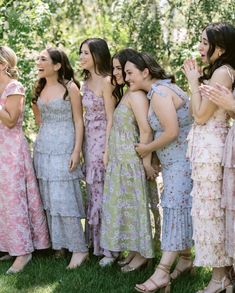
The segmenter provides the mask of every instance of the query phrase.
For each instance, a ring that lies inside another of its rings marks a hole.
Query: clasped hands
[[[154,179],[158,176],[159,170],[159,166],[157,165],[145,164],[145,162],[143,162],[146,175],[147,179],[150,180],[156,180]],[[140,157],[143,159],[144,158],[152,152],[149,150],[148,145],[141,143],[136,143],[135,145],[135,149],[139,156]]]

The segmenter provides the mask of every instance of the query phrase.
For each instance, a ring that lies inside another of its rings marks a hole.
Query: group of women
[[[155,179],[161,169],[164,189],[161,195],[162,218],[161,237],[162,257],[152,276],[142,284],[136,284],[135,289],[140,292],[155,292],[161,289],[165,292],[170,292],[171,282],[183,273],[193,269],[191,249],[195,245],[195,266],[209,266],[213,268],[212,277],[207,287],[199,292],[216,293],[232,289],[232,271],[235,247],[235,178],[234,127],[228,128],[229,117],[235,116],[235,101],[232,92],[235,85],[235,27],[226,23],[212,23],[203,30],[199,47],[202,62],[205,66],[203,72],[192,58],[185,61],[183,67],[191,92],[191,100],[175,82],[174,76],[170,75],[147,53],[141,53],[129,48],[121,50],[111,58],[107,43],[101,38],[86,39],[80,46],[80,64],[83,70],[83,81],[81,89],[66,54],[58,48],[47,48],[40,53],[37,62],[38,76],[32,105],[36,121],[40,126],[34,147],[33,165],[22,129],[24,101],[24,87],[16,79],[17,70],[15,53],[8,47],[0,47],[0,242],[0,251],[6,253],[0,260],[16,257],[7,273],[16,273],[22,270],[31,259],[34,249],[44,249],[51,246],[60,256],[65,248],[73,254],[67,268],[71,269],[80,266],[88,257],[88,249],[92,247],[94,255],[103,256],[99,262],[100,266],[107,266],[117,261],[123,272],[134,271],[147,263],[154,255],[150,213],[150,208],[157,224],[159,220],[157,187]],[[85,180],[87,191],[85,208],[79,183],[81,179]],[[81,218],[86,218],[85,234],[81,222]],[[120,258],[120,253],[126,251],[130,253],[124,258]],[[172,265],[177,261],[175,268],[171,273]],[[82,152],[84,163],[80,162]]]

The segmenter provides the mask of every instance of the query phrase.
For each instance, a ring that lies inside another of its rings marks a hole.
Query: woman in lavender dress
[[[103,192],[105,165],[107,161],[108,149],[107,149],[109,133],[112,125],[112,118],[115,102],[112,96],[112,87],[110,79],[111,67],[111,56],[107,44],[103,39],[97,38],[93,38],[83,41],[80,47],[80,64],[83,69],[84,79],[84,83],[82,89],[83,97],[82,101],[85,111],[85,134],[84,149],[85,169],[87,188],[87,207],[86,211],[87,217],[87,224],[86,231],[88,242],[93,248],[94,255],[100,255],[111,256],[110,251],[103,251],[100,246],[100,233],[101,207]]]

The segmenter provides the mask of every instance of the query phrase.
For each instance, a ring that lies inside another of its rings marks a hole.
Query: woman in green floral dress
[[[146,143],[152,140],[152,132],[147,120],[148,106],[148,101],[145,94],[140,91],[133,93],[127,90],[123,96],[124,76],[124,66],[129,55],[134,53],[132,49],[124,49],[113,57],[113,76],[117,85],[114,91],[114,95],[119,98],[119,102],[115,110],[113,118],[113,124],[109,140],[109,158],[105,177],[101,225],[101,247],[109,250],[113,252],[113,258],[104,257],[101,263],[104,265],[111,264],[115,259],[119,252],[128,250],[130,253],[124,261],[120,262],[123,266],[122,271],[126,272],[135,270],[147,262],[146,260],[154,257],[152,242],[152,236],[149,209],[149,185],[147,182],[146,174],[149,179],[154,179],[156,175],[156,171],[151,167],[151,155],[142,160],[135,151],[135,144],[140,141]]]

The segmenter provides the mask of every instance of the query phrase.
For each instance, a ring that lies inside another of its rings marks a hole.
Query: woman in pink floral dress
[[[9,47],[0,47],[0,251],[9,253],[1,259],[6,259],[12,256],[17,256],[12,266],[8,269],[7,273],[16,273],[22,270],[30,260],[34,249],[44,249],[50,246],[46,221],[36,181],[28,146],[22,130],[24,99],[24,89],[21,83],[16,80],[17,74],[16,61],[17,61],[15,53]]]
[[[200,292],[212,293],[221,292],[230,285],[230,281],[226,275],[226,267],[233,263],[226,252],[225,245],[225,217],[224,210],[221,206],[222,172],[222,159],[226,137],[228,129],[226,111],[218,106],[210,100],[203,97],[200,92],[200,82],[207,83],[214,87],[217,83],[222,84],[231,91],[234,85],[235,67],[235,28],[231,25],[224,23],[214,23],[207,26],[202,33],[199,49],[201,57],[203,63],[208,64],[201,75],[199,70],[195,61],[190,59],[185,61],[184,66],[185,72],[188,79],[192,94],[191,102],[192,110],[195,122],[188,136],[188,155],[190,159],[192,168],[193,189],[191,194],[193,198],[192,210],[193,224],[193,236],[195,243],[195,260],[194,264],[197,266],[209,266],[213,268],[213,272],[212,277],[207,287]]]
[[[108,257],[101,260],[100,265],[106,265],[112,257],[110,251],[104,251],[100,246],[101,207],[103,194],[104,178],[105,166],[107,162],[108,150],[108,139],[112,124],[112,119],[115,103],[115,101],[112,97],[112,87],[110,79],[111,71],[111,56],[106,41],[99,38],[92,38],[84,40],[80,46],[80,64],[83,69],[84,79],[85,80],[82,89],[83,97],[82,101],[85,111],[85,126],[84,149],[85,168],[87,188],[87,227],[86,231],[89,244],[94,248],[94,255],[104,255]]]

